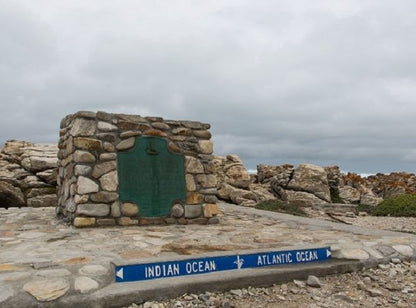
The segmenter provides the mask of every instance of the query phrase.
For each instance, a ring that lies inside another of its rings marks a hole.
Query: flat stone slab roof
[[[353,263],[374,264],[385,262],[393,257],[416,258],[416,236],[411,234],[377,230],[272,212],[222,203],[219,225],[186,225],[111,227],[81,229],[72,227],[55,218],[54,208],[19,208],[0,209],[0,304],[8,307],[69,306],[82,302],[85,307],[120,307],[134,301],[152,299],[151,296],[165,297],[175,295],[172,290],[161,295],[156,288],[166,283],[172,289],[172,284],[178,286],[177,292],[183,292],[186,285],[201,282],[201,288],[218,288],[221,284],[215,281],[215,277],[243,280],[244,274],[213,273],[192,277],[175,277],[163,279],[169,282],[145,282],[155,293],[143,289],[144,283],[114,283],[115,272],[111,264],[133,264],[145,261],[169,260],[212,255],[243,253],[251,251],[266,251],[331,246],[333,260],[327,264],[318,264],[315,268],[331,267],[339,261],[348,260]],[[251,277],[271,274],[272,269],[253,270],[244,272]],[[256,281],[250,277],[246,285]],[[322,269],[321,274],[329,273]],[[211,286],[206,282],[212,280]],[[304,269],[305,265],[297,268]]]

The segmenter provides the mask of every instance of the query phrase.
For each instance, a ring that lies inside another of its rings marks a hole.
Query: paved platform
[[[416,236],[411,234],[368,229],[354,226],[252,209],[224,203],[220,205],[220,225],[183,225],[132,227],[110,227],[90,229],[77,229],[56,219],[53,208],[21,208],[0,209],[0,307],[72,307],[81,305],[85,307],[120,307],[131,303],[180,295],[186,292],[240,288],[247,286],[263,286],[290,280],[306,278],[309,273],[318,276],[355,270],[387,262],[392,258],[416,259]],[[151,260],[153,262],[215,255],[240,254],[257,251],[286,250],[330,246],[332,250],[332,260],[328,262],[278,266],[180,277],[174,277],[142,282],[116,283],[113,264],[133,264]]]

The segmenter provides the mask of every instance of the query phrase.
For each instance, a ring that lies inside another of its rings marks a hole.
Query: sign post
[[[304,263],[327,261],[331,259],[331,247],[323,247],[319,248],[315,248],[295,250],[262,252],[246,254],[242,254],[197,258],[172,261],[115,266],[115,282],[129,282],[191,275],[233,270],[241,270],[251,268],[270,266],[288,265]]]

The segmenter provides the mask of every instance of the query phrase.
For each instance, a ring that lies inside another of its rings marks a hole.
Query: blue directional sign
[[[198,258],[181,260],[140,264],[117,266],[115,268],[115,282],[129,282],[174,277],[208,273],[231,270],[240,270],[248,268],[252,268],[270,266],[286,265],[304,263],[326,261],[331,258],[331,251],[330,247],[324,247],[320,248],[316,248],[296,250],[280,251],[274,251],[254,253]]]

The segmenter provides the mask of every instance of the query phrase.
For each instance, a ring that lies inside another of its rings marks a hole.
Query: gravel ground
[[[416,262],[404,262],[396,264],[392,262],[374,269],[369,269],[361,272],[327,276],[315,280],[320,286],[309,286],[307,281],[295,281],[285,284],[277,285],[267,288],[258,288],[238,289],[223,293],[209,292],[202,294],[186,294],[180,297],[160,302],[147,302],[141,305],[132,304],[128,308],[162,308],[209,307],[232,307],[241,308],[264,307],[307,307],[311,308],[318,307],[412,307],[416,307]],[[392,259],[395,263],[400,261]]]
[[[416,308],[416,261],[402,261],[393,258],[389,264],[382,264],[373,269],[367,269],[361,272],[335,275],[320,278],[310,277],[309,281],[294,281],[286,284],[276,285],[266,288],[254,288],[231,290],[227,292],[207,292],[203,294],[186,294],[180,297],[159,302],[148,302],[139,305],[133,304],[127,308],[162,308],[209,307],[233,307],[240,308],[263,307],[306,307],[310,308],[319,307],[403,307]],[[349,213],[333,215],[347,223],[371,228],[416,233],[416,218],[377,217],[365,216],[356,216]],[[310,215],[317,218],[332,220],[324,212],[315,212]]]
[[[416,217],[391,217],[369,216],[364,212],[357,216],[353,213],[349,212],[344,213],[336,212],[332,212],[332,217],[337,218],[346,223],[373,229],[382,229],[386,230],[404,232],[416,234]],[[309,217],[334,221],[334,219],[327,215],[324,211],[310,208],[305,209]]]

